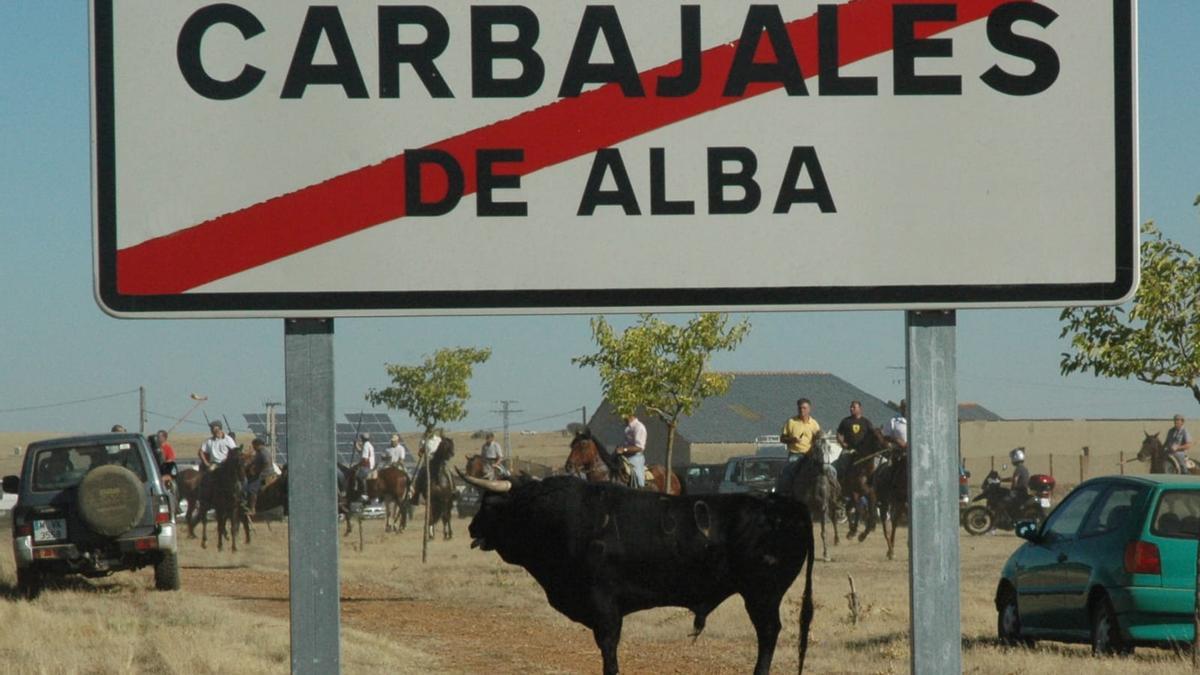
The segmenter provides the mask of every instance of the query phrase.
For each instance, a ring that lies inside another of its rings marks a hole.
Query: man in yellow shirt
[[[810,452],[815,435],[821,431],[819,423],[811,417],[811,402],[806,398],[800,398],[797,402],[798,412],[797,416],[789,418],[783,427],[780,439],[787,447],[789,454],[789,460],[794,461]]]

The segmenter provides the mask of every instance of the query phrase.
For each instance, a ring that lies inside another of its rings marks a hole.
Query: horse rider
[[[256,510],[257,497],[263,486],[264,479],[273,472],[272,462],[264,440],[257,437],[252,441],[252,456],[246,468],[246,477],[247,481],[245,491],[246,495],[247,513],[253,515]]]
[[[376,456],[374,448],[370,441],[370,434],[366,432],[361,432],[356,441],[355,446],[359,453],[355,474],[356,484],[361,501],[368,502],[368,493],[367,480],[376,467]]]
[[[906,400],[902,399],[899,404],[899,413],[888,420],[881,430],[884,437],[891,440],[901,451],[907,451],[908,447],[907,429],[908,425]]]
[[[803,462],[807,460],[815,439],[821,431],[820,425],[811,415],[811,401],[805,397],[796,400],[797,415],[789,418],[781,429],[780,440],[787,446],[789,463],[777,481],[777,491],[786,494],[790,493],[791,485]]]
[[[645,459],[644,455],[648,434],[645,426],[632,411],[623,415],[626,426],[624,432],[624,443],[614,451],[620,456],[624,457],[630,466],[631,487],[642,490],[645,486]]]
[[[487,477],[490,481],[496,479],[497,474],[503,478],[510,478],[510,473],[503,464],[503,450],[500,444],[496,442],[494,433],[490,432],[486,434],[485,441],[481,449],[481,454],[485,467]]]
[[[225,461],[230,451],[236,448],[235,440],[225,432],[220,421],[215,420],[210,423],[211,437],[203,442],[198,452],[202,472],[208,472]]]
[[[407,449],[403,442],[402,438],[397,434],[393,434],[390,438],[390,446],[384,450],[380,458],[381,462],[381,466],[393,466],[406,473],[407,472],[404,462],[407,456]]]
[[[837,428],[837,437],[839,442],[847,452],[856,453],[860,450],[868,434],[873,432],[874,427],[870,420],[863,415],[862,405],[860,401],[855,400],[850,403],[848,416],[842,419]]]
[[[1166,451],[1172,455],[1178,463],[1180,474],[1188,474],[1188,459],[1186,451],[1192,447],[1193,443],[1189,433],[1184,427],[1184,417],[1177,413],[1173,418],[1173,427],[1167,431],[1164,446]]]

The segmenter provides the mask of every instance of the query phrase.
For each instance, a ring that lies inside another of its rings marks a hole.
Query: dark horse
[[[882,521],[882,527],[887,547],[887,559],[894,560],[894,544],[897,521],[906,514],[908,507],[909,477],[908,452],[889,442],[890,449],[888,462],[877,469],[873,477],[873,485]]]
[[[602,443],[591,435],[590,428],[576,433],[570,445],[570,451],[564,467],[566,473],[593,482],[613,482],[628,486],[628,480],[624,479],[621,459],[608,451]],[[663,465],[649,465],[645,468],[650,475],[646,480],[646,488],[662,493],[667,479],[667,471]],[[671,471],[669,494],[674,495],[682,494],[678,476]]]
[[[226,537],[230,538],[232,551],[237,552],[237,539],[239,523],[244,527],[245,544],[249,544],[251,536],[249,518],[243,507],[243,485],[245,478],[245,472],[242,455],[242,450],[239,446],[230,450],[227,458],[214,469],[210,470],[201,483],[199,514],[202,527],[201,546],[205,549],[207,540],[207,511],[210,507],[216,511],[218,551],[223,550],[223,542]]]
[[[356,468],[338,462],[337,465],[338,513],[344,520],[346,524],[346,529],[343,536],[349,536],[352,532],[352,522],[350,504],[361,499],[362,495],[355,476]]]
[[[427,473],[432,477],[432,484],[429,488],[428,521],[427,538],[433,539],[435,525],[440,520],[443,526],[443,538],[447,540],[453,537],[451,521],[454,501],[457,497],[453,479],[448,470],[449,462],[454,454],[454,442],[448,438],[443,438],[427,467],[424,461],[418,468],[415,483],[414,501],[418,503],[425,498],[428,480]]]
[[[1152,434],[1144,432],[1144,439],[1136,457],[1137,461],[1150,461],[1150,474],[1175,474],[1186,473],[1192,475],[1200,475],[1200,466],[1191,466],[1184,471],[1173,453],[1167,451],[1163,442],[1159,437],[1159,433]]]
[[[844,452],[835,463],[843,497],[848,503],[849,528],[847,536],[853,536],[862,524],[863,530],[858,535],[859,542],[863,541],[877,526],[877,506],[873,480],[876,469],[890,451],[890,446],[880,430],[872,429],[870,433],[865,434],[858,451]]]
[[[786,481],[781,475],[780,484],[785,486],[786,495],[807,505],[810,511],[815,525],[819,516],[821,527],[822,556],[824,561],[830,561],[826,536],[826,521],[832,524],[835,545],[840,544],[837,519],[837,508],[840,501],[841,488],[831,461],[832,451],[829,440],[819,432],[813,440],[812,448],[807,457],[797,460],[800,465],[794,468],[794,474]]]

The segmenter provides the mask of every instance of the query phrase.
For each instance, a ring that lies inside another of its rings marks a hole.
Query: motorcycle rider
[[[1025,465],[1026,453],[1024,447],[1016,447],[1009,452],[1010,459],[1013,463],[1013,475],[1008,478],[1000,479],[1005,483],[1012,483],[1008,499],[1005,505],[1010,514],[1015,513],[1018,507],[1024,503],[1029,497],[1029,486],[1030,472]]]

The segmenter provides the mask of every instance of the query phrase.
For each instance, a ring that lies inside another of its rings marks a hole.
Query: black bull
[[[694,636],[703,630],[708,614],[732,594],[740,594],[757,634],[758,655],[754,673],[768,674],[781,626],[779,612],[782,598],[807,562],[807,575],[801,614],[800,668],[802,672],[813,608],[811,593],[813,550],[812,520],[806,505],[788,500],[745,495],[667,496],[563,476],[540,481],[524,478],[510,482],[463,478],[485,490],[481,508],[468,527],[474,546],[497,551],[504,561],[524,567],[544,589],[551,606],[571,619],[591,628],[603,658],[603,673],[617,674],[617,650],[624,614],[661,606],[682,606],[694,612]]]

